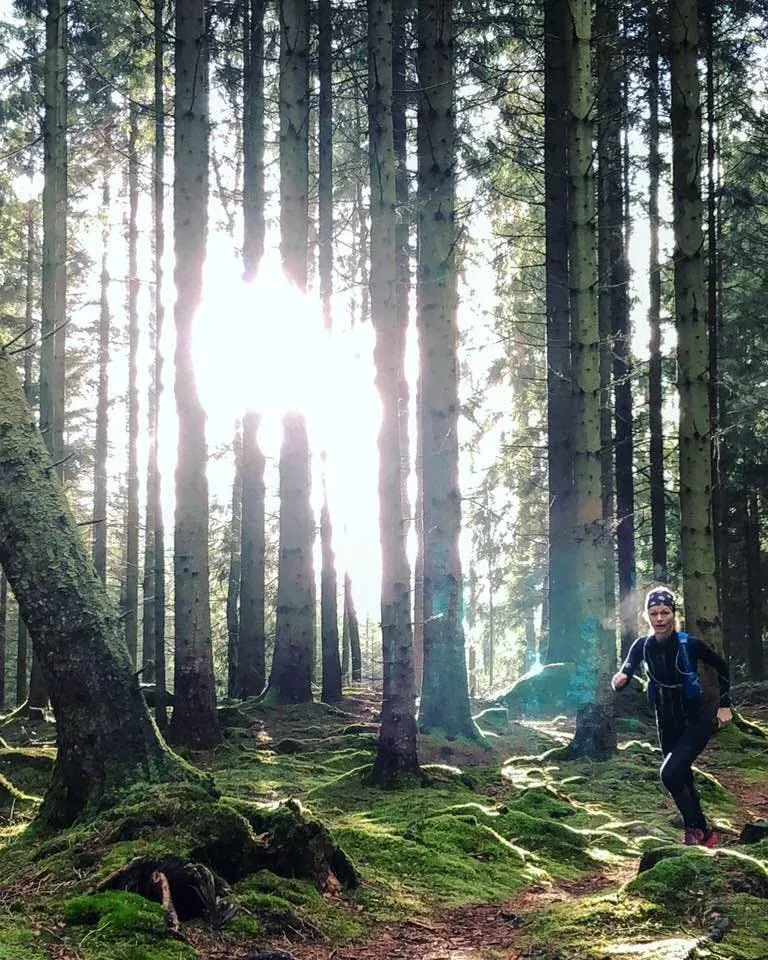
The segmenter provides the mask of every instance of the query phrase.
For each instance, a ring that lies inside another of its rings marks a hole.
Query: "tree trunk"
[[[321,577],[321,627],[322,679],[321,698],[323,702],[332,703],[342,699],[342,682],[339,646],[337,582],[335,559],[333,549],[331,520],[325,483],[320,529],[322,562]]]
[[[93,563],[102,582],[106,583],[107,543],[107,469],[109,413],[109,383],[108,374],[110,331],[110,318],[108,256],[110,233],[109,225],[110,193],[108,174],[106,170],[103,175],[102,198],[103,209],[106,214],[102,230],[102,240],[103,246],[101,266],[100,295],[100,309],[97,333],[98,355],[98,377],[95,438],[94,447],[94,482],[92,548]]]
[[[240,586],[242,568],[241,549],[243,481],[242,461],[243,459],[241,422],[237,419],[233,441],[234,474],[232,492],[229,546],[229,563],[226,605],[226,617],[228,642],[227,673],[227,696],[237,697],[237,688],[240,624],[239,618]]]
[[[269,681],[265,695],[268,702],[297,703],[312,701],[311,681],[314,650],[314,573],[311,554],[306,548],[314,537],[314,522],[309,502],[310,481],[306,426],[300,414],[288,414],[283,421],[284,435],[280,458],[280,545],[276,640]],[[297,505],[295,510],[286,509],[286,505]]]
[[[565,0],[548,0],[544,7],[545,53],[544,97],[545,103],[544,132],[545,236],[547,342],[547,409],[549,500],[549,530],[548,593],[549,625],[546,662],[559,662],[570,659],[572,616],[576,588],[572,538],[573,520],[572,436],[571,432],[572,400],[568,274],[568,191],[567,168],[566,51],[569,35]]]
[[[702,206],[700,187],[701,117],[697,60],[698,52],[698,21],[696,0],[670,0],[668,7],[670,45],[671,105],[671,126],[673,157],[673,190],[675,309],[678,338],[678,388],[680,404],[679,440],[682,572],[687,629],[719,651],[722,643],[716,581],[711,498],[711,455],[708,334],[703,259]]]
[[[67,185],[67,74],[68,60],[67,37],[67,8],[65,0],[53,0],[46,13],[46,43],[44,81],[44,104],[43,136],[44,148],[42,306],[39,400],[41,432],[59,477],[63,477],[64,460],[65,372],[67,272],[67,226],[68,208]],[[49,701],[41,671],[36,666],[33,654],[29,699],[29,708],[33,711],[43,710]]]
[[[347,573],[344,584],[344,613],[346,626],[344,632],[349,636],[349,654],[352,683],[360,683],[362,679],[362,662],[359,629],[359,625],[352,592],[351,579]]]
[[[763,611],[763,590],[759,504],[757,490],[753,486],[746,492],[747,510],[747,520],[745,534],[745,541],[747,550],[746,577],[747,584],[748,630],[747,652],[748,656],[748,675],[750,680],[759,681],[764,680],[764,662],[763,639],[764,622]]]
[[[207,451],[205,433],[205,415],[198,396],[191,347],[194,318],[200,304],[207,231],[209,121],[208,110],[208,48],[205,0],[181,0],[176,9],[176,88],[174,112],[174,228],[176,304],[175,398],[179,430],[179,446],[176,474],[176,504],[174,558],[175,607],[175,635],[174,708],[168,732],[174,742],[199,749],[215,746],[220,740],[214,683],[209,595]]]
[[[331,304],[333,285],[333,115],[332,92],[333,69],[332,50],[332,0],[318,0],[318,76],[319,88],[318,111],[318,267],[321,305],[325,330],[330,331],[332,326]]]
[[[636,580],[634,536],[633,436],[629,300],[628,292],[629,272],[626,256],[624,213],[623,153],[621,137],[623,70],[618,6],[608,0],[601,0],[596,9],[598,19],[598,99],[599,227],[599,274],[601,283],[599,295],[600,327],[605,329],[604,344],[611,343],[614,404],[612,432],[609,424],[607,431],[613,457],[615,484],[615,513],[621,647],[624,655],[636,636]],[[607,597],[610,611],[614,602],[614,579],[611,575]],[[609,542],[611,572],[613,568],[613,544]]]
[[[0,504],[0,559],[32,637],[35,651],[49,688],[57,726],[57,755],[52,780],[39,815],[50,826],[69,824],[82,815],[109,804],[125,787],[138,781],[157,782],[190,778],[194,773],[164,746],[149,716],[126,648],[121,624],[88,557],[68,505],[9,358],[0,351],[0,485],[4,494]]]
[[[148,493],[151,503],[154,567],[153,572],[154,592],[153,596],[154,678],[156,687],[155,718],[159,728],[164,731],[167,725],[166,690],[167,685],[165,649],[165,535],[161,491],[161,477],[158,458],[160,442],[159,437],[159,413],[163,387],[163,356],[161,345],[166,311],[163,302],[165,231],[164,223],[165,187],[163,168],[165,153],[164,50],[164,0],[153,0],[154,40],[154,111],[153,178],[152,210],[154,243],[153,260],[155,335],[152,378],[154,386],[153,431],[154,442],[150,447],[148,463],[150,478]]]
[[[371,259],[370,290],[372,319],[376,335],[374,353],[377,386],[382,405],[382,418],[379,433],[379,508],[382,569],[381,598],[383,669],[383,691],[380,733],[373,775],[378,786],[392,787],[402,775],[417,772],[415,698],[413,682],[410,572],[406,550],[408,518],[403,499],[402,465],[409,452],[402,447],[400,413],[402,386],[405,380],[405,328],[402,311],[398,311],[396,238],[396,171],[392,114],[393,86],[392,0],[368,0],[368,88],[371,206]]]
[[[267,695],[271,699],[299,702],[312,700],[311,680],[315,642],[315,580],[313,562],[315,527],[310,501],[311,485],[310,455],[306,424],[303,415],[293,411],[284,417],[280,463],[280,543],[278,568],[277,630],[275,650]],[[303,292],[307,288],[308,210],[309,54],[309,0],[280,0],[280,22],[281,30],[279,96],[280,121],[280,245],[283,268],[288,280]]]
[[[244,273],[246,280],[254,278],[263,255],[265,234],[264,118],[265,103],[264,96],[264,17],[266,5],[265,0],[246,0],[244,16],[243,57],[243,219],[244,236],[243,249]]]
[[[418,318],[420,342],[424,550],[424,673],[419,719],[421,729],[439,729],[449,736],[477,737],[477,731],[470,714],[463,622],[463,585],[459,547],[461,508],[458,474],[458,395],[455,188],[456,156],[453,0],[420,0],[418,7],[418,70],[419,84],[418,131],[419,245],[418,280]]]
[[[265,622],[265,459],[258,442],[259,415],[249,410],[243,420],[242,493],[242,516],[240,542],[241,551],[239,636],[237,654],[236,697],[259,696],[264,690],[266,679]]]
[[[648,102],[649,110],[648,133],[649,152],[648,161],[649,194],[648,207],[650,240],[649,263],[649,301],[648,316],[649,338],[648,393],[649,417],[649,454],[652,562],[654,579],[663,583],[668,581],[666,513],[662,411],[663,397],[660,317],[661,311],[661,269],[659,259],[660,214],[659,209],[659,183],[662,171],[662,162],[659,149],[660,126],[659,121],[660,86],[659,67],[659,18],[656,0],[648,0]]]
[[[128,343],[128,388],[127,392],[128,422],[127,479],[127,507],[125,527],[126,549],[124,625],[128,650],[135,665],[137,663],[138,645],[139,528],[139,494],[138,455],[139,413],[137,360],[139,335],[138,318],[138,198],[138,105],[132,100],[129,109],[128,170],[128,270],[127,293]]]
[[[591,5],[588,0],[569,0],[572,38],[568,46],[569,160],[569,264],[573,383],[576,400],[573,433],[575,518],[574,536],[579,579],[577,615],[572,624],[572,657],[578,663],[571,695],[579,709],[572,750],[602,757],[616,749],[616,737],[612,717],[612,694],[609,683],[616,661],[615,637],[607,628],[613,611],[607,610],[603,570],[606,536],[601,504],[601,466],[599,337],[596,296],[597,286],[594,193],[591,57]]]

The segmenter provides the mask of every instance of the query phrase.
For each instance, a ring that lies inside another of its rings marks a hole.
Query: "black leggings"
[[[660,728],[660,737],[664,759],[660,772],[662,782],[670,793],[682,816],[685,828],[707,829],[707,824],[694,783],[691,767],[694,761],[705,747],[712,733],[712,717],[705,715],[681,731],[673,733]]]

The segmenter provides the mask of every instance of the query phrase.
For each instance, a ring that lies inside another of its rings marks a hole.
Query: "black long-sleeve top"
[[[645,671],[649,679],[654,681],[655,691],[655,705],[658,711],[663,709],[670,696],[682,697],[683,671],[680,661],[680,644],[677,630],[668,639],[659,641],[652,635],[638,638],[634,641],[619,671],[631,678],[643,662],[645,666]],[[688,636],[688,655],[692,671],[696,671],[699,660],[706,663],[716,670],[719,683],[719,707],[730,707],[730,674],[728,665],[724,659],[699,638]]]

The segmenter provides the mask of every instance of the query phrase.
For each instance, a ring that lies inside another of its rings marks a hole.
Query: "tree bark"
[[[382,566],[381,601],[383,668],[383,697],[378,749],[372,774],[377,785],[390,788],[402,775],[417,772],[415,701],[413,680],[410,572],[406,549],[408,519],[403,498],[402,464],[409,454],[402,446],[400,411],[402,388],[405,378],[405,327],[402,311],[398,311],[396,231],[396,170],[392,111],[393,80],[392,0],[368,0],[368,86],[371,210],[371,263],[370,284],[372,320],[376,334],[374,353],[377,387],[382,403],[382,418],[379,433],[379,518]]]
[[[108,488],[107,467],[109,430],[109,362],[110,318],[108,256],[110,233],[108,215],[106,215],[102,231],[103,250],[102,254],[100,288],[100,309],[97,333],[98,355],[98,378],[95,439],[94,446],[94,488],[93,507],[92,556],[95,568],[102,581],[106,584],[107,542],[107,498]],[[103,211],[108,214],[110,207],[110,192],[108,174],[105,169],[103,176],[102,195]]]
[[[573,752],[584,749],[602,757],[616,749],[616,736],[611,717],[613,701],[609,681],[616,664],[615,636],[607,629],[613,611],[607,610],[603,570],[606,537],[601,498],[601,460],[599,338],[596,295],[597,283],[593,141],[591,50],[591,5],[588,0],[568,0],[572,37],[568,46],[569,168],[569,267],[572,346],[572,371],[576,402],[573,429],[575,519],[574,536],[578,574],[578,605],[572,628],[572,657],[578,665],[570,694],[578,707]],[[597,716],[603,727],[598,741],[593,735]]]
[[[651,553],[654,579],[662,583],[668,581],[666,513],[662,411],[663,396],[660,317],[661,313],[661,269],[659,258],[660,215],[659,210],[659,185],[662,169],[662,163],[659,147],[660,130],[659,121],[660,88],[659,65],[659,27],[658,0],[648,0],[648,105],[649,109],[648,132],[649,153],[648,158],[649,195],[648,206],[650,243],[649,258],[649,301],[648,316],[649,338],[648,391],[649,421],[649,458],[651,525]]]
[[[265,459],[258,442],[259,415],[249,410],[243,420],[242,493],[242,514],[240,544],[241,551],[239,636],[237,652],[236,697],[259,696],[264,690],[266,681],[265,626]]]
[[[330,513],[325,485],[320,528],[322,562],[321,577],[321,630],[322,676],[321,698],[323,702],[333,703],[342,699],[342,682],[339,643],[338,614],[338,589]]]
[[[421,729],[439,729],[448,736],[478,737],[469,706],[462,598],[463,582],[459,549],[461,506],[458,473],[458,393],[455,189],[456,155],[453,0],[420,0],[418,7],[418,178],[419,202],[418,321],[420,341],[424,550],[424,673],[419,719]]]
[[[152,375],[154,403],[152,410],[152,436],[154,441],[150,446],[148,466],[148,504],[151,498],[153,549],[153,592],[154,679],[156,687],[155,718],[159,728],[164,731],[167,724],[166,689],[167,685],[165,647],[165,531],[161,492],[161,476],[159,464],[159,412],[163,389],[163,356],[161,345],[165,319],[165,308],[163,299],[165,234],[164,218],[165,200],[165,186],[163,168],[165,155],[164,38],[164,0],[153,0],[154,82],[154,122],[152,211],[154,244],[153,261],[155,335]]]
[[[314,652],[314,611],[315,595],[312,556],[307,547],[314,538],[314,520],[309,502],[310,480],[306,424],[300,414],[288,414],[283,421],[284,435],[280,458],[280,545],[276,640],[269,681],[265,695],[268,702],[297,703],[312,701],[311,681]]]
[[[748,620],[748,642],[747,647],[749,679],[755,681],[764,680],[764,661],[763,638],[764,621],[763,608],[763,579],[762,570],[760,516],[758,494],[756,488],[752,487],[746,492],[746,502],[747,508],[745,538],[747,553],[746,569]]]
[[[244,55],[243,90],[243,223],[244,233],[243,250],[244,276],[247,281],[254,277],[263,256],[265,233],[264,114],[265,107],[264,88],[264,18],[266,5],[265,0],[245,0],[243,47]]]
[[[352,683],[360,683],[362,679],[362,667],[359,626],[352,590],[351,577],[347,574],[344,581],[344,618],[345,622],[344,635],[348,640],[351,677]]]
[[[139,410],[137,361],[139,336],[138,313],[138,203],[139,199],[138,178],[138,106],[132,99],[129,110],[128,169],[128,268],[127,291],[128,345],[128,388],[127,393],[128,423],[127,478],[127,503],[125,523],[125,595],[124,624],[128,649],[134,664],[137,664],[138,646],[139,548],[139,491],[138,458]]]
[[[311,465],[306,423],[302,414],[292,411],[284,417],[280,467],[280,543],[278,567],[277,635],[267,694],[270,700],[299,702],[312,700],[311,680],[315,644],[316,596],[313,554],[315,527],[310,501],[311,485]],[[280,131],[280,245],[283,269],[289,281],[302,291],[306,291],[309,218],[308,213],[309,58],[309,0],[280,0],[280,69],[279,92]]]
[[[242,569],[241,546],[242,523],[243,473],[242,469],[243,451],[241,424],[239,418],[236,423],[233,444],[234,472],[232,490],[229,547],[229,563],[226,604],[227,642],[227,693],[229,697],[237,697],[237,682],[239,651],[240,619],[239,620],[240,586]]]
[[[566,0],[548,0],[544,7],[545,55],[544,95],[545,107],[544,127],[545,239],[547,340],[547,409],[549,508],[548,610],[549,624],[546,662],[560,662],[571,658],[570,644],[575,588],[572,532],[573,528],[573,459],[571,426],[572,394],[568,273],[568,188],[567,169],[566,50],[570,35],[567,25]]]
[[[628,294],[629,268],[626,256],[624,212],[623,153],[621,140],[623,68],[618,6],[608,0],[601,0],[596,7],[598,42],[597,46],[599,203],[598,250],[600,285],[599,298],[600,328],[605,330],[603,345],[611,345],[613,392],[613,431],[609,423],[607,432],[615,485],[615,518],[621,648],[624,655],[636,636],[636,580],[634,536],[633,421],[632,404],[629,298]],[[615,585],[611,574],[607,594],[608,608],[612,609]],[[609,540],[609,564],[613,572],[613,542]],[[613,521],[613,509],[607,520]]]
[[[191,347],[194,320],[201,301],[207,229],[209,129],[208,102],[208,46],[205,0],[183,0],[176,6],[176,77],[174,145],[175,171],[174,187],[175,303],[176,348],[175,355],[175,392],[179,434],[179,446],[176,474],[176,504],[174,558],[175,607],[175,636],[174,707],[168,734],[174,742],[201,749],[214,746],[221,740],[215,699],[209,595],[207,450],[205,432],[205,415],[198,396]]]
[[[4,494],[0,504],[0,560],[30,632],[36,654],[49,689],[57,726],[57,754],[52,780],[40,811],[42,822],[51,826],[65,825],[98,808],[108,805],[129,783],[192,779],[195,772],[166,748],[150,718],[133,671],[118,613],[110,604],[86,551],[53,467],[24,396],[10,358],[0,350],[0,485]]]
[[[682,574],[687,629],[718,651],[722,648],[721,628],[717,593],[712,516],[712,456],[709,381],[709,351],[703,255],[702,206],[700,186],[701,116],[698,70],[698,20],[696,0],[669,0],[668,21],[670,41],[671,123],[673,158],[673,191],[675,310],[678,339],[678,389],[680,404],[679,442]]]

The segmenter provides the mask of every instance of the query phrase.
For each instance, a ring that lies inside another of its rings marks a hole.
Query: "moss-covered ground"
[[[226,738],[218,749],[188,758],[212,776],[222,796],[217,802],[192,785],[130,790],[119,807],[51,837],[37,834],[32,819],[54,756],[48,730],[44,744],[22,724],[5,728],[0,756],[0,960],[182,960],[243,956],[269,943],[305,960],[328,955],[354,940],[357,957],[387,957],[379,931],[409,924],[423,936],[405,936],[397,949],[403,957],[426,957],[425,938],[450,942],[450,927],[465,928],[461,951],[439,953],[457,960],[484,960],[518,955],[549,960],[720,958],[755,960],[768,957],[768,840],[748,846],[737,842],[742,823],[768,813],[758,805],[768,788],[768,742],[731,727],[716,736],[696,774],[706,810],[719,826],[727,845],[714,852],[680,846],[681,825],[659,782],[654,732],[647,716],[619,719],[621,750],[606,762],[562,762],[555,749],[568,740],[572,723],[566,716],[515,721],[499,706],[477,716],[483,737],[475,743],[423,737],[419,752],[424,776],[396,791],[382,792],[369,782],[376,745],[376,699],[361,689],[338,706],[267,707],[252,700],[222,707]],[[174,934],[148,880],[157,864],[171,874],[191,863],[210,870],[216,886],[206,901],[174,887],[182,932]],[[656,865],[637,874],[640,857],[655,851]],[[484,909],[481,935],[471,935],[472,924]]]

